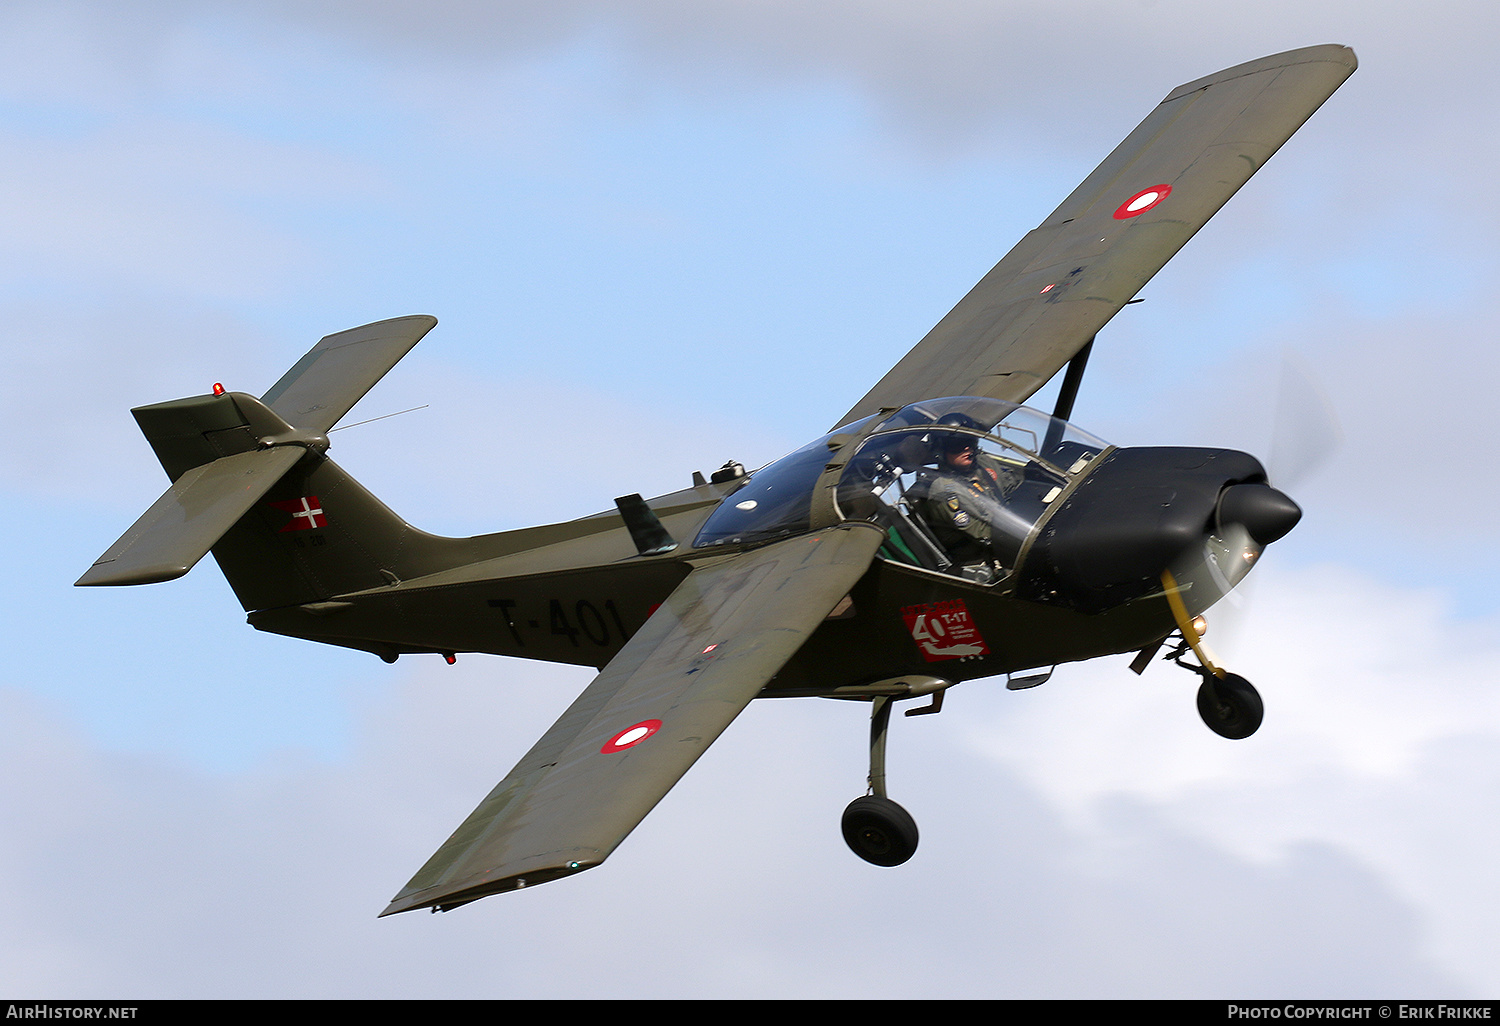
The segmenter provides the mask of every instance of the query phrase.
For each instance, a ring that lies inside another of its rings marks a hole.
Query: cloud
[[[1416,876],[1431,864],[1428,816],[1363,818],[1410,794],[1411,776],[1364,773],[1361,803],[1310,753],[1288,768],[1278,758],[1309,726],[1272,696],[1273,726],[1243,745],[1220,741],[1185,715],[1132,731],[1135,682],[1083,680],[1068,672],[1034,693],[1006,693],[993,682],[964,685],[933,720],[898,720],[892,742],[892,786],[924,829],[919,855],[900,871],[870,868],[845,850],[836,832],[839,809],[861,789],[865,709],[844,702],[757,702],[605,865],[578,877],[448,912],[375,920],[373,915],[571,698],[587,672],[471,656],[452,668],[423,661],[387,674],[347,759],[332,763],[285,751],[245,772],[216,775],[177,762],[96,750],[39,701],[8,690],[0,698],[15,740],[0,751],[8,787],[0,801],[0,861],[10,879],[27,881],[0,935],[11,989],[52,996],[102,992],[139,997],[934,997],[1359,997],[1378,991],[1413,996],[1483,994],[1494,980],[1464,952],[1494,918],[1463,878],[1423,891]],[[1171,750],[1198,742],[1223,753],[1185,781]],[[870,974],[868,938],[901,953],[901,973]],[[1470,758],[1431,764],[1429,785],[1453,788]],[[1065,701],[1047,715],[1018,710],[1053,690]],[[1070,714],[1082,706],[1100,710],[1097,720]]]
[[[1430,113],[1429,125],[1457,125],[1454,88],[1488,83],[1481,62],[1464,60],[1461,42],[1494,39],[1500,24],[1491,6],[1462,0],[1430,4],[1415,18],[1407,4],[1269,0],[1233,8],[1208,8],[1181,0],[1084,0],[1062,12],[1028,3],[945,0],[914,6],[900,0],[788,2],[650,0],[481,3],[472,0],[366,3],[332,0],[231,5],[174,0],[123,10],[109,3],[74,4],[70,22],[89,36],[94,50],[115,53],[122,69],[124,48],[164,60],[163,40],[233,21],[245,26],[288,25],[336,50],[407,68],[447,65],[458,77],[587,44],[614,72],[619,102],[637,102],[661,88],[724,95],[737,90],[831,85],[869,96],[887,126],[938,150],[962,147],[995,128],[1046,117],[1059,146],[1083,145],[1090,156],[1124,117],[1177,83],[1265,53],[1325,42],[1345,42],[1370,55],[1382,84],[1372,86],[1388,105],[1396,95]],[[1399,61],[1401,75],[1379,68]]]
[[[1494,79],[1476,53],[1496,34],[1490,7],[1269,3],[1228,13],[1174,2],[1072,5],[1065,19],[1036,5],[943,3],[205,4],[9,4],[3,16],[16,57],[0,72],[5,346],[0,364],[11,565],[13,647],[0,697],[0,865],[16,906],[0,929],[0,975],[15,992],[138,996],[1345,996],[1492,994],[1497,920],[1484,856],[1496,842],[1495,624],[1480,604],[1492,507],[1481,466],[1491,429],[1487,302],[1494,276],[1488,172]],[[1223,742],[1195,720],[1192,677],[1162,665],[1137,680],[1116,660],[1062,668],[1044,688],[1013,694],[988,681],[956,689],[943,716],[898,721],[891,785],[924,831],[918,859],[895,873],[858,863],[837,837],[838,813],[864,786],[866,710],[843,702],[756,703],[602,869],[440,915],[373,916],[587,680],[588,672],[464,656],[455,668],[324,651],[248,631],[211,565],[163,589],[82,597],[66,586],[163,486],[124,409],[233,381],[265,387],[321,333],[387,314],[433,309],[445,322],[358,415],[430,409],[335,436],[335,458],[417,524],[456,533],[584,514],[629,491],[665,491],[731,457],[757,463],[808,440],[935,319],[1175,83],[1262,53],[1325,40],[1353,43],[1364,62],[1357,76],[1170,267],[1095,350],[1079,419],[1117,442],[1229,443],[1264,452],[1279,347],[1292,343],[1331,396],[1349,440],[1305,494],[1309,519],[1257,569],[1252,619],[1225,651],[1267,696],[1267,725],[1249,742]],[[550,462],[541,447],[578,438],[584,449]]]
[[[1493,617],[1458,624],[1439,593],[1392,586],[1332,565],[1289,569],[1261,566],[1250,614],[1221,654],[1231,669],[1255,681],[1267,704],[1266,722],[1247,742],[1224,743],[1194,721],[1194,678],[1162,663],[1137,680],[1114,660],[1061,669],[1045,687],[1020,694],[1008,713],[992,707],[963,727],[970,744],[1027,780],[1078,830],[1120,830],[1122,807],[1153,818],[1262,870],[1316,849],[1339,854],[1407,907],[1424,954],[1483,993],[1496,983],[1487,955],[1497,944],[1482,866],[1463,853],[1491,850],[1500,839],[1494,758],[1500,751],[1500,705],[1492,661],[1498,639]],[[1212,644],[1234,612],[1209,612]]]

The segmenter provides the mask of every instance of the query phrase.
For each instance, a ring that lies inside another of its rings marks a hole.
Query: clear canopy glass
[[[1067,472],[1081,455],[1090,459],[1109,446],[1106,442],[1069,423],[1032,408],[997,399],[963,396],[930,400],[906,406],[876,426],[872,435],[905,427],[932,428],[967,428],[988,434],[1001,444],[1046,462],[1056,469]]]
[[[1001,400],[956,396],[907,406],[879,424],[850,459],[839,482],[836,501],[842,518],[871,520],[888,528],[884,557],[985,583],[1000,579],[1017,566],[1027,540],[1048,508],[1108,445],[1100,439],[1043,412]]]
[[[709,517],[695,540],[695,546],[765,542],[811,530],[811,500],[813,487],[834,456],[828,442],[835,436],[857,433],[872,417],[857,424],[848,425],[803,447],[755,472],[746,484],[726,499]]]
[[[1027,539],[1050,504],[1108,446],[1104,441],[1046,413],[1008,402],[978,397],[953,397],[912,404],[881,420],[847,461],[834,496],[840,518],[867,520],[887,527],[884,557],[983,582],[997,580],[1015,567]],[[700,546],[764,542],[810,530],[813,488],[830,463],[845,458],[830,434],[753,473],[746,485],[727,498],[706,521],[694,544]],[[859,435],[874,418],[840,428],[834,435]]]

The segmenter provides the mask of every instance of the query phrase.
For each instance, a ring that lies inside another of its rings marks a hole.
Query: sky
[[[554,0],[547,2],[7,1],[0,11],[0,406],[0,516],[11,543],[1,606],[10,636],[0,678],[0,994],[30,998],[1493,998],[1500,993],[1500,661],[1494,407],[1500,82],[1500,8],[1476,2],[1104,2]],[[865,787],[867,709],[816,699],[754,703],[605,864],[581,876],[436,914],[375,915],[591,678],[588,670],[488,657],[378,659],[253,631],[211,560],[177,582],[122,590],[71,585],[167,485],[128,408],[226,387],[259,395],[322,335],[386,317],[428,312],[441,323],[345,421],[423,408],[335,434],[331,456],[415,526],[455,536],[563,520],[609,508],[616,494],[670,492],[731,459],[757,467],[823,433],[1175,85],[1294,46],[1353,46],[1361,69],[1099,336],[1073,419],[1114,444],[1225,445],[1260,453],[1307,514],[1210,621],[1209,643],[1265,697],[1266,723],[1247,741],[1218,739],[1197,720],[1193,677],[1165,664],[1136,677],[1124,656],[1059,667],[1047,685],[1017,693],[983,680],[950,691],[942,715],[893,723],[888,783],[923,832],[917,856],[898,870],[865,865],[843,847],[838,815]]]

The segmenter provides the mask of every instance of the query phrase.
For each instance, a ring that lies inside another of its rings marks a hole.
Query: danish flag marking
[[[301,497],[297,499],[272,502],[271,506],[291,514],[292,519],[280,529],[281,533],[327,527],[328,519],[320,505],[318,497],[314,495]]]

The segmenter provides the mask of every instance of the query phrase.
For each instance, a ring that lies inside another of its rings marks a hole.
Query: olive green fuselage
[[[481,653],[603,667],[697,564],[731,558],[732,551],[682,548],[666,555],[640,556],[616,514],[556,526],[556,534],[577,535],[418,578],[302,604],[251,611],[249,621],[259,629],[373,652],[389,660],[405,653]],[[1096,614],[1018,598],[1007,584],[984,586],[904,564],[878,558],[850,592],[848,604],[834,611],[763,692],[764,696],[832,693],[906,675],[932,676],[956,682],[1142,649],[1173,630],[1172,614],[1163,598],[1141,600]],[[717,489],[702,488],[654,501],[664,525],[676,538],[691,538],[721,498]],[[969,644],[961,650],[925,645],[915,636],[935,617],[941,630],[960,629]],[[503,544],[506,534],[471,540],[477,548]],[[308,540],[293,534],[280,540],[290,547]],[[687,509],[671,503],[697,498]]]

